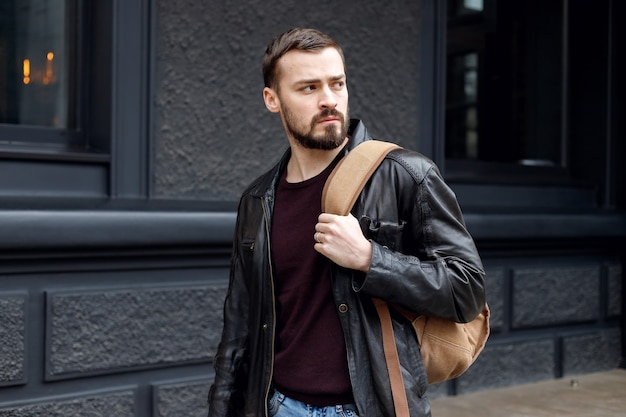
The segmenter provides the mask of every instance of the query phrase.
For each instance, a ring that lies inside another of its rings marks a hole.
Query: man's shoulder
[[[278,168],[278,164],[267,171],[257,177],[251,182],[248,185],[244,190],[242,194],[242,198],[249,195],[256,196],[260,196],[264,194],[271,185],[274,179],[277,174]]]
[[[396,163],[406,168],[410,168],[413,170],[417,170],[425,173],[431,169],[436,168],[436,164],[427,156],[415,150],[402,147],[399,147],[389,152],[386,157],[387,163]]]
[[[241,195],[242,198],[249,195],[256,196],[264,195],[267,191],[274,183],[278,175],[282,168],[286,163],[290,154],[290,150],[288,148],[278,161],[272,165],[269,169],[257,177],[247,185]]]
[[[397,161],[404,161],[418,164],[422,164],[426,166],[433,166],[436,164],[430,158],[423,154],[418,151],[402,147],[400,147],[393,150],[389,153],[389,157]]]

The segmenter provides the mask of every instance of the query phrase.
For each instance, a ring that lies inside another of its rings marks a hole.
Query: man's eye
[[[338,81],[334,84],[335,88],[343,88],[343,87],[345,83],[342,81]]]
[[[306,92],[310,92],[314,90],[316,88],[312,85],[308,85],[310,86],[306,86],[302,88],[302,91]]]

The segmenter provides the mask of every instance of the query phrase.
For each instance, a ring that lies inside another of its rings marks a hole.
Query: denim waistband
[[[355,403],[351,403],[347,404],[343,404],[339,406],[344,410],[348,410],[356,412],[358,412],[358,410]],[[335,407],[340,407],[338,406],[337,406]]]
[[[309,404],[304,403],[300,401],[294,399],[286,395],[280,391],[274,388],[273,392],[271,397],[275,397],[275,396],[279,398],[279,402],[282,402],[282,399],[287,398],[293,401],[296,401],[304,405],[320,408],[330,407],[334,407],[338,412],[342,410],[351,411],[358,413],[357,407],[355,403],[337,404],[333,405],[321,406],[316,406]]]

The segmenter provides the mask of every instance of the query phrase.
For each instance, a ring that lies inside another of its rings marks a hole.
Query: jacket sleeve
[[[222,336],[216,353],[214,357],[213,365],[215,370],[215,378],[208,395],[209,417],[229,417],[241,415],[244,402],[243,397],[246,388],[245,384],[247,380],[244,375],[247,355],[247,319],[249,309],[247,303],[248,297],[242,269],[241,245],[235,237],[232,257],[228,292],[224,303]]]
[[[399,203],[400,227],[397,248],[372,238],[373,251],[369,272],[361,279],[355,279],[352,285],[354,289],[399,305],[415,313],[436,316],[458,322],[469,322],[477,316],[485,305],[485,274],[475,243],[466,228],[460,208],[454,193],[444,181],[436,167],[430,162],[423,171],[423,177],[416,176],[420,169],[414,169],[410,175],[399,174],[396,184],[400,184],[401,190],[396,191],[396,195],[401,195],[405,203]]]

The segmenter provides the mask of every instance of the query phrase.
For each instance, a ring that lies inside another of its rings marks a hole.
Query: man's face
[[[290,51],[278,61],[277,68],[279,92],[272,91],[276,98],[275,111],[280,113],[283,124],[290,140],[306,148],[328,150],[335,149],[343,143],[346,137],[349,122],[348,115],[348,94],[343,60],[335,48],[326,48],[318,52]]]

